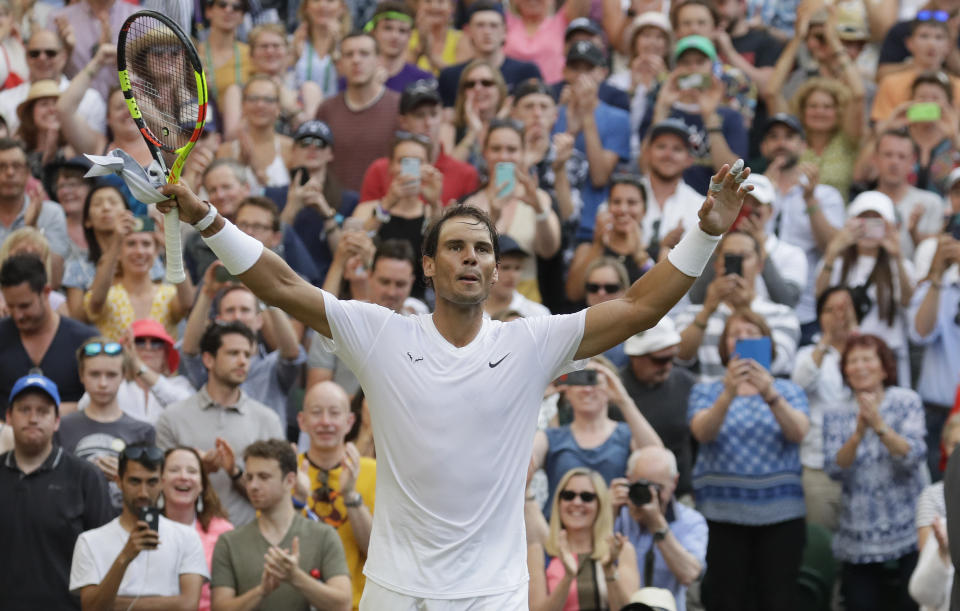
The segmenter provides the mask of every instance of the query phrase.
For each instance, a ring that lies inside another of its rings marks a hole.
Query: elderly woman
[[[805,538],[804,505],[799,447],[809,427],[807,400],[801,388],[791,382],[773,378],[767,369],[755,360],[736,356],[737,340],[771,337],[771,331],[761,316],[749,310],[738,310],[728,318],[717,347],[727,373],[722,380],[694,385],[687,407],[691,432],[700,445],[693,473],[693,485],[698,509],[708,521],[710,535],[707,551],[707,569],[703,595],[707,608],[734,611],[753,607],[769,611],[793,608],[794,594]]]
[[[228,516],[209,480],[209,476],[196,449],[179,445],[166,451],[161,474],[162,488],[163,512],[167,518],[185,525],[196,528],[202,544],[208,568],[212,568],[212,558],[215,545],[220,535],[233,529],[233,525],[228,521]],[[210,585],[205,583],[202,590],[198,611],[207,611],[211,608]]]
[[[848,339],[841,361],[843,377],[853,396],[825,415],[824,438],[825,469],[842,483],[843,493],[838,526],[833,539],[834,556],[842,562],[841,590],[847,611],[871,611],[881,608],[883,600],[894,600],[898,609],[915,609],[907,590],[907,581],[917,561],[917,540],[914,528],[916,499],[929,480],[925,462],[926,453],[923,405],[919,396],[912,390],[897,386],[897,367],[893,353],[881,338],[874,335],[858,335]]]
[[[497,117],[507,97],[507,88],[499,69],[484,60],[474,60],[465,67],[460,76],[454,108],[454,118],[452,124],[444,123],[441,127],[440,137],[444,150],[451,151],[450,155],[462,161],[466,161],[480,168],[483,162],[480,150],[480,144],[483,140],[490,122]]]
[[[552,502],[549,536],[544,546],[534,542],[528,546],[529,593],[530,609],[534,611],[577,609],[584,611],[616,610],[624,606],[639,584],[636,554],[632,544],[622,536],[613,534],[613,514],[608,487],[599,473],[584,467],[568,470],[561,478]]]
[[[567,0],[558,11],[555,0],[518,0],[505,15],[506,27],[505,54],[512,58],[535,63],[539,68],[545,82],[552,83],[562,81],[563,77],[565,32],[567,25],[576,18],[587,16],[590,6],[590,0]]]

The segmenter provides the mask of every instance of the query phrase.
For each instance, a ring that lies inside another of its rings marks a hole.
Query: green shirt
[[[220,536],[216,544],[212,560],[211,581],[212,588],[229,587],[239,596],[256,587],[261,583],[264,566],[264,557],[271,545],[259,531],[258,521],[254,521]],[[294,537],[299,537],[300,567],[308,573],[317,568],[324,581],[339,575],[349,576],[342,545],[336,531],[325,523],[311,521],[296,513],[290,527],[278,547],[290,551]],[[287,583],[283,583],[262,602],[261,609],[308,610],[310,606],[305,596]]]

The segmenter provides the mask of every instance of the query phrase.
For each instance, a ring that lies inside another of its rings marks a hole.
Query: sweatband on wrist
[[[217,256],[232,275],[239,275],[249,270],[259,259],[263,250],[263,244],[255,238],[246,234],[229,221],[225,221],[224,227],[213,236],[201,238]]]
[[[217,209],[208,201],[208,210],[204,217],[192,225],[199,233],[207,229],[215,220],[218,214]]]
[[[682,273],[691,277],[699,277],[710,259],[721,237],[707,234],[697,225],[693,230],[687,232],[676,246],[668,254],[668,260]]]

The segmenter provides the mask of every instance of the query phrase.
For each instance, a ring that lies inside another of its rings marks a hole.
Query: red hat
[[[179,364],[180,357],[179,352],[174,346],[174,341],[162,324],[155,320],[151,319],[141,319],[133,322],[131,326],[134,338],[147,337],[159,339],[166,343],[168,347],[167,354],[167,362],[169,370],[172,374],[176,372]]]

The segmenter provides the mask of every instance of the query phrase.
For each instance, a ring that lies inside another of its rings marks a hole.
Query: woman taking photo
[[[297,59],[294,68],[296,82],[301,89],[310,84],[318,88],[322,100],[336,95],[338,76],[334,59],[338,44],[344,35],[352,31],[353,27],[350,11],[345,0],[305,0],[299,4],[298,13],[300,25],[294,34],[293,44]]]
[[[568,470],[563,476],[553,497],[549,536],[544,546],[534,542],[528,546],[529,598],[531,611],[557,611],[574,609],[585,611],[618,610],[629,602],[629,597],[639,586],[636,553],[631,543],[622,536],[613,534],[613,512],[608,488],[601,474],[584,467]]]
[[[771,338],[771,331],[761,316],[749,310],[738,310],[728,318],[718,344],[721,361],[727,368],[723,380],[695,385],[689,399],[688,416],[691,434],[701,444],[692,475],[697,508],[707,520],[710,532],[707,550],[707,571],[703,587],[703,599],[708,610],[737,611],[750,608],[772,611],[793,609],[795,588],[805,540],[805,510],[798,448],[809,428],[807,401],[802,389],[791,382],[773,378],[765,366],[750,358],[739,358],[736,353],[737,340]]]
[[[500,71],[485,60],[474,60],[465,67],[460,77],[454,108],[454,119],[452,125],[445,123],[441,126],[440,138],[444,151],[451,151],[450,156],[476,166],[481,173],[483,161],[480,146],[490,122],[497,117],[507,97],[507,88]]]
[[[162,471],[162,490],[163,512],[167,518],[185,525],[195,527],[199,536],[203,547],[208,569],[212,569],[212,558],[216,542],[221,534],[233,530],[233,526],[228,520],[228,516],[209,480],[209,476],[196,449],[179,445],[166,451]],[[205,583],[202,589],[198,611],[207,611],[211,608],[210,585]]]
[[[882,601],[895,601],[895,609],[917,609],[909,595],[907,583],[917,561],[917,540],[914,526],[916,500],[929,480],[926,464],[924,411],[921,399],[913,390],[896,386],[898,379],[896,361],[892,352],[882,339],[873,335],[857,335],[848,340],[840,363],[844,378],[853,396],[826,415],[824,422],[824,449],[827,472],[842,482],[843,490],[839,520],[833,539],[833,555],[842,562],[841,592],[846,611],[872,611],[883,608]]]

